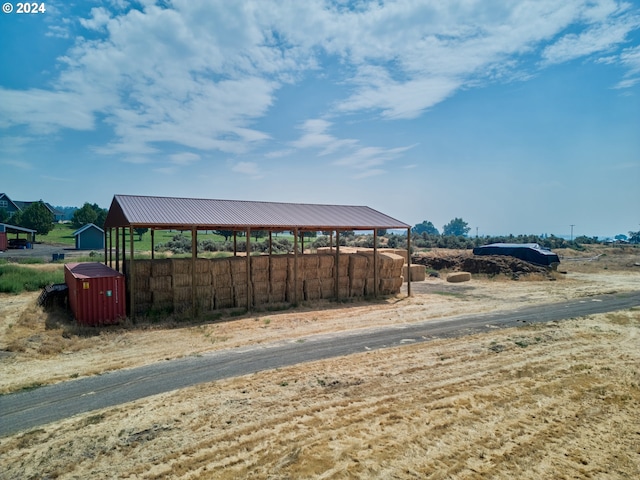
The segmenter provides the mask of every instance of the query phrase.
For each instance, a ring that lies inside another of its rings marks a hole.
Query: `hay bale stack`
[[[248,308],[247,299],[247,284],[234,284],[233,287],[234,307]]]
[[[247,279],[246,272],[246,259],[239,257],[232,257],[228,259],[230,268],[231,280],[233,285],[246,285]]]
[[[405,249],[389,249],[391,254],[392,253],[401,256],[403,259],[406,265],[409,261],[409,254],[407,250]]]
[[[148,259],[136,259],[133,264],[134,273],[138,277],[151,277],[151,266],[152,260]],[[131,264],[130,260],[127,260],[127,272],[131,272]]]
[[[350,255],[351,254],[340,254],[339,256],[338,267],[338,276],[341,277],[346,277],[349,275]]]
[[[350,280],[348,276],[342,276],[338,278],[338,294],[340,299],[342,299],[346,298],[350,296]]]

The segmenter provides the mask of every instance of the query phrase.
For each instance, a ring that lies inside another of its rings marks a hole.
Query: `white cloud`
[[[26,161],[20,160],[14,160],[8,159],[2,161],[3,164],[25,170],[31,170],[34,168],[32,164]]]
[[[347,5],[315,0],[297,2],[182,0],[137,2],[143,10],[130,9],[126,0],[111,0],[92,10],[88,18],[77,19],[61,18],[48,34],[66,36],[69,24],[85,29],[69,52],[59,58],[59,74],[48,89],[0,90],[0,129],[28,124],[30,131],[49,135],[62,129],[91,130],[105,124],[113,129],[113,139],[95,148],[99,153],[138,158],[157,153],[159,143],[166,142],[193,150],[243,154],[271,138],[254,125],[277,103],[279,90],[313,72],[324,75],[322,61],[338,62],[336,77],[328,77],[350,91],[318,115],[336,116],[367,111],[389,119],[412,119],[463,89],[497,79],[526,78],[533,67],[523,68],[522,55],[540,58],[540,67],[596,53],[619,54],[615,51],[640,24],[632,5],[610,0],[523,0],[516,2],[421,1],[359,2]],[[290,146],[297,148],[318,148],[323,156],[359,146],[356,139],[340,139],[327,133],[327,120],[309,120],[303,127],[304,134]],[[618,86],[633,85],[638,71],[637,46],[619,55],[619,62],[631,72]]]
[[[263,175],[257,163],[253,162],[237,162],[232,166],[231,170],[236,173],[246,175],[254,179],[262,178]]]
[[[198,161],[201,159],[200,155],[189,152],[184,152],[182,153],[174,154],[170,156],[171,163],[184,166],[189,165]]]

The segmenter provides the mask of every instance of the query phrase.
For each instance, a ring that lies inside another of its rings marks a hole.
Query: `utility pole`
[[[573,224],[570,225],[571,229],[571,239],[569,240],[573,241],[573,229],[575,225]]]

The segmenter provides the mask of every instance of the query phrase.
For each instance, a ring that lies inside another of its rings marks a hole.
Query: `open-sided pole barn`
[[[197,250],[197,231],[222,230],[245,233],[247,241],[246,269],[247,281],[247,307],[251,308],[251,273],[250,236],[252,231],[259,230],[270,232],[292,231],[295,237],[293,274],[297,284],[299,258],[298,253],[298,235],[313,231],[326,231],[335,232],[336,246],[339,245],[340,231],[374,231],[374,275],[378,275],[377,231],[381,229],[407,229],[408,249],[410,249],[410,225],[400,221],[366,206],[328,205],[207,199],[122,195],[114,195],[105,223],[105,262],[112,266],[113,262],[112,246],[115,238],[115,269],[119,269],[121,259],[126,274],[127,247],[132,272],[134,261],[134,228],[149,228],[153,239],[153,230],[173,230],[190,231],[192,235],[192,265],[193,285],[195,285]],[[136,283],[135,275],[129,275],[129,289],[131,293],[130,311],[134,316]],[[340,248],[335,249],[335,266],[339,264]],[[335,295],[340,297],[336,272]],[[407,282],[409,295],[411,295],[410,277]],[[195,288],[193,288],[193,304],[195,307]],[[129,242],[127,246],[125,232],[128,232]],[[378,281],[374,281],[376,295]],[[298,300],[295,289],[294,300]]]

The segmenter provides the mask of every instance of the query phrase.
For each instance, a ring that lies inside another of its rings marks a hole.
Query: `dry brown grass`
[[[640,478],[640,310],[636,309],[449,340],[441,340],[310,363],[197,386],[90,413],[0,439],[3,478],[256,478],[260,479],[313,478],[498,478]],[[169,329],[151,324],[99,330],[95,336],[76,330],[63,318],[48,317],[34,305],[37,294],[0,297],[0,350],[14,344],[15,351],[0,358],[0,390],[5,392],[217,349],[303,337],[314,334],[421,321],[444,316],[480,312],[638,289],[640,273],[636,251],[593,260],[564,262],[556,281],[475,277],[465,284],[450,284],[439,278],[417,283],[414,298],[394,297],[372,303],[311,303],[289,311],[261,313]]]

